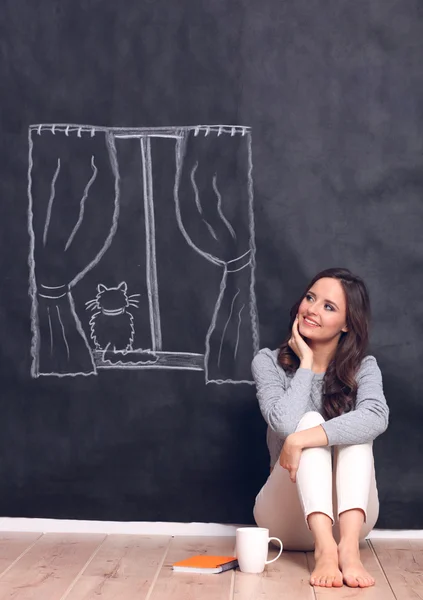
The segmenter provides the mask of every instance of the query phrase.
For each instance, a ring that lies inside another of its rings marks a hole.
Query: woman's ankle
[[[332,531],[333,521],[326,513],[315,512],[308,515],[308,524],[314,538],[315,546],[315,556],[318,556],[322,554],[330,554],[337,553],[337,544],[333,536],[333,529]]]
[[[315,542],[315,552],[314,550],[315,555],[330,554],[336,554],[338,551],[338,546],[334,538],[329,536],[322,539],[316,539]]]
[[[355,537],[347,537],[345,538],[341,538],[339,543],[338,546],[338,550],[343,552],[348,551],[355,551],[359,552],[359,540]]]

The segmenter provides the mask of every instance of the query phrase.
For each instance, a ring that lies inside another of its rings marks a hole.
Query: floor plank
[[[150,596],[147,600],[166,600],[170,598],[174,600],[231,600],[233,587],[234,569],[218,574],[196,574],[180,573],[172,571],[172,564],[178,560],[182,560],[196,554],[234,555],[235,545],[235,539],[229,536],[223,537],[204,537],[178,536],[172,540],[164,563]]]
[[[0,532],[0,578],[13,563],[17,559],[38,539],[41,537],[42,533],[3,532]]]
[[[70,600],[114,600],[118,599],[127,600],[145,600],[157,572],[161,564],[171,540],[169,536],[109,535],[95,556],[69,592],[63,599]]]
[[[343,588],[331,588],[315,587],[316,600],[328,600],[329,597],[335,597],[340,599],[357,598],[359,593],[360,599],[367,600],[394,600],[395,597],[384,574],[379,565],[369,544],[365,541],[360,544],[360,549],[361,559],[365,567],[375,580],[375,585],[369,588],[360,589],[347,587],[344,583]],[[314,568],[314,553],[307,553],[310,574]]]
[[[76,534],[0,533],[0,600],[134,600],[201,600],[328,600],[329,595],[340,599],[359,598],[366,600],[423,600],[423,540],[393,539],[374,539],[362,545],[361,553],[364,564],[376,579],[376,586],[363,590],[344,586],[339,589],[314,588],[309,585],[309,574],[314,566],[313,553],[286,552],[275,562],[267,566],[262,574],[252,575],[233,570],[219,575],[199,575],[176,573],[171,569],[173,562],[198,553],[233,555],[235,550],[235,539],[231,537],[183,537],[126,535]],[[276,557],[277,550],[271,547],[269,557]]]
[[[409,550],[423,550],[423,539],[399,539],[394,538],[390,539],[371,539],[370,542],[374,549],[378,547],[382,549]]]
[[[414,600],[423,598],[423,540],[396,540],[373,539],[371,543],[385,573],[392,587],[394,593],[398,600]]]
[[[0,578],[0,600],[59,600],[68,587],[99,546],[106,536],[101,534],[44,534],[20,559]]]
[[[305,553],[297,552],[283,552],[278,560],[266,566],[264,572],[259,575],[243,573],[236,570],[233,600],[313,600],[315,596],[312,588],[309,583],[309,572]],[[272,548],[269,552],[269,559],[274,558],[279,551]]]

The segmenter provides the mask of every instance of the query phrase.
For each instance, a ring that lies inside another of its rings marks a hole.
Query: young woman
[[[366,354],[370,313],[369,296],[364,282],[348,270],[336,268],[325,270],[314,277],[303,296],[292,308],[289,335],[278,350],[261,349],[254,358],[252,368],[261,412],[268,425],[267,441],[271,462],[271,473],[256,499],[254,513],[257,525],[268,528],[271,536],[280,537],[286,550],[314,551],[316,565],[309,582],[314,586],[339,587],[345,582],[350,587],[366,587],[374,585],[374,580],[360,561],[359,543],[373,528],[378,518],[379,506],[375,477],[372,441],[387,429],[389,412],[383,392],[381,372],[374,357]]]

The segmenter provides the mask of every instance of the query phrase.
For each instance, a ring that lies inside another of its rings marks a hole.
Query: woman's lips
[[[309,326],[307,327],[315,328],[320,327],[320,325],[312,323],[313,322],[308,322],[304,316],[303,321],[304,325]]]

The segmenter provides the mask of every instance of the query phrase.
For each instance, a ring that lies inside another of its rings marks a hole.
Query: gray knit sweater
[[[272,468],[278,458],[287,435],[294,432],[302,416],[309,411],[316,411],[323,415],[322,398],[322,388],[324,373],[315,374],[311,369],[300,368],[293,374],[287,374],[277,361],[278,351],[265,348],[257,353],[252,362],[252,372],[256,384],[257,396],[261,412],[268,425],[267,440]],[[383,391],[381,372],[374,357],[369,355],[364,358],[356,375],[358,389],[355,409],[340,416],[331,419],[322,424],[328,438],[329,446],[361,444],[372,441],[387,429],[389,412]]]

